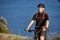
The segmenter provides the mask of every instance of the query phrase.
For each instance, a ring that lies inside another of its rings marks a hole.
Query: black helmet
[[[41,3],[40,4],[39,3],[37,7],[39,7],[37,8],[41,7],[45,8],[45,5]]]

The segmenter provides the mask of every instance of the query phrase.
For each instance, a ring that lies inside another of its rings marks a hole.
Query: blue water
[[[33,36],[33,33],[28,33],[23,30],[26,28],[32,17],[37,11],[37,5],[40,3],[42,3],[46,5],[45,11],[46,11],[49,16],[50,22],[49,29],[48,27],[49,31],[48,33],[52,33],[55,32],[59,34],[60,34],[60,3],[56,0],[0,0],[0,18],[2,16],[7,19],[8,23],[8,25],[7,26],[10,31],[14,33],[13,34],[27,36]],[[34,24],[31,28],[32,29],[34,29],[35,23]]]

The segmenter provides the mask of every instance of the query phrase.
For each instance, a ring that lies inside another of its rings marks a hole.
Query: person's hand
[[[42,31],[46,31],[46,28],[44,27],[42,27]]]
[[[45,32],[46,30],[46,28],[41,29]]]
[[[29,29],[25,29],[25,30],[27,33]]]

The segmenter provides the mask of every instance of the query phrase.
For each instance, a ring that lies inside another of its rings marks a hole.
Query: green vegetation
[[[7,20],[5,18],[1,17],[0,18],[0,33],[9,33],[10,35],[10,31],[8,31],[7,26],[6,28],[7,24]]]
[[[6,27],[0,27],[0,33],[10,33]]]
[[[54,35],[50,37],[47,37],[47,40],[60,40],[60,34],[56,34],[58,35]]]
[[[60,35],[57,35],[57,37],[54,37],[53,40],[60,40]]]

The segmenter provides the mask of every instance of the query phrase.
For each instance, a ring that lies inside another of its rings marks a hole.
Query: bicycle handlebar
[[[32,32],[36,30],[28,30],[28,32]]]
[[[32,32],[36,30],[34,30],[28,30],[28,32]],[[27,30],[25,29],[24,29],[25,31]]]

